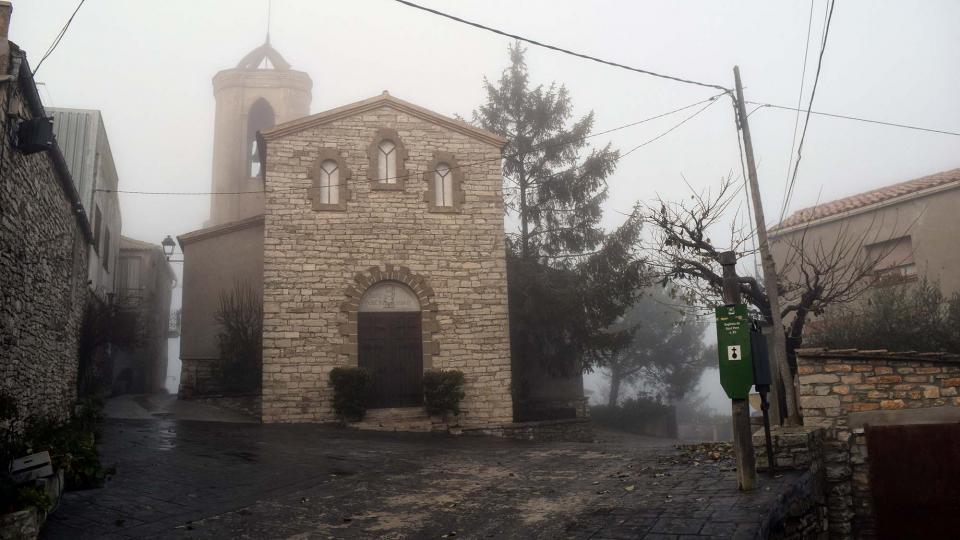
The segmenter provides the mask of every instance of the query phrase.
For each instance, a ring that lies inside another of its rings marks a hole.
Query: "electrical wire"
[[[686,110],[701,104],[709,102],[707,108],[725,93],[721,93],[700,101],[643,119],[591,134],[575,140],[558,143],[543,143],[525,151],[486,159],[469,162],[450,167],[450,169],[462,169],[475,165],[515,157],[524,153],[572,144],[577,142],[611,133],[658,119]],[[262,194],[266,190],[242,191],[190,192],[148,191],[97,189],[98,192],[149,195],[187,195],[191,196],[206,195],[223,195]],[[622,158],[640,147],[650,143],[675,129],[704,110],[706,107],[663,133],[620,156]],[[387,178],[381,181],[406,179],[423,174],[421,173],[410,173]],[[352,180],[340,183],[343,185],[368,183],[362,180]],[[285,191],[287,190],[271,190],[271,192]],[[303,188],[291,188],[290,191]]]
[[[812,87],[803,129],[801,133],[800,141],[797,147],[797,156],[793,172],[780,213],[781,222],[790,203],[795,188],[799,165],[802,158],[802,150],[810,119],[812,106],[818,86],[819,78],[821,72],[822,64],[827,42],[835,4],[835,0],[831,0],[829,10],[824,28],[824,33],[821,45],[816,72]]]
[[[33,71],[31,75],[35,76],[43,63],[54,51],[57,47],[74,19],[77,13],[84,4],[86,0],[81,0],[51,45],[42,57]]]
[[[960,132],[941,130],[919,126],[889,122],[859,117],[815,111],[810,110],[809,114],[829,117],[882,125],[926,132],[956,136],[960,136]],[[792,107],[766,103],[762,103],[751,101],[745,103],[758,105],[763,108],[769,108],[790,111],[797,111],[806,112],[806,109],[799,109]]]
[[[580,53],[500,30],[458,17],[405,0],[393,0],[399,3],[452,20],[471,26],[551,50],[607,65],[677,82],[728,91],[729,89],[719,85],[711,84],[659,73],[606,60]]]
[[[791,163],[793,160],[793,156],[796,143],[797,129],[799,125],[800,109],[802,102],[803,92],[808,56],[812,25],[812,18],[814,10],[814,0],[810,0],[810,9],[808,19],[808,25],[800,81],[800,87],[798,92],[797,109],[795,117],[795,121],[792,132],[792,139],[785,178],[784,193],[786,194],[789,186]],[[781,212],[780,221],[784,220]],[[758,106],[754,111],[758,110],[762,106]]]
[[[709,103],[703,107],[670,128],[656,136],[632,148],[620,156],[621,159],[629,155],[639,149],[652,143],[668,134],[683,125],[687,122],[700,114],[717,102],[717,96],[713,97]]]

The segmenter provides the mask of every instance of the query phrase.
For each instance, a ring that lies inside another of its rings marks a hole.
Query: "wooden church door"
[[[368,402],[369,408],[405,407],[422,405],[422,392],[423,359],[422,348],[421,315],[419,302],[413,292],[403,284],[392,282],[381,282],[368,290],[362,299],[358,316],[358,365],[370,372],[370,392]]]

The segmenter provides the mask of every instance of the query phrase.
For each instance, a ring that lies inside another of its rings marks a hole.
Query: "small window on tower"
[[[275,115],[273,110],[269,103],[263,98],[259,98],[254,102],[249,111],[247,122],[247,131],[246,148],[249,177],[254,178],[260,176],[262,169],[257,142],[257,132],[268,129],[275,125]]]
[[[379,160],[378,165],[378,181],[390,184],[395,184],[397,180],[397,166],[396,168],[397,157],[396,146],[394,142],[388,139],[385,139],[379,143],[378,148],[379,153],[378,156]]]

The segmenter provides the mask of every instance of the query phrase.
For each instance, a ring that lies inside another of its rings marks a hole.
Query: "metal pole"
[[[744,399],[732,399],[732,413],[733,443],[737,467],[737,478],[740,491],[750,491],[756,488],[756,468],[750,423],[748,401]],[[731,305],[739,303],[739,283],[736,273],[736,256],[733,251],[721,252],[719,257],[723,270],[723,283],[724,303]]]
[[[793,379],[786,357],[786,344],[780,308],[778,282],[775,262],[770,251],[755,162],[740,76],[739,67],[735,65],[734,70],[736,89],[736,104],[739,122],[739,127],[742,131],[752,200],[762,265],[765,288],[769,302],[773,329],[773,354],[774,360],[771,364],[771,373],[773,382],[771,395],[776,406],[772,411],[774,421],[791,425],[800,424]],[[786,404],[785,418],[780,412],[778,396],[782,388]]]

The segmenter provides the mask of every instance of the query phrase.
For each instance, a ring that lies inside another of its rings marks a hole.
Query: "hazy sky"
[[[207,191],[210,186],[214,103],[210,79],[265,40],[267,0],[87,0],[59,47],[37,73],[45,105],[101,109],[124,190]],[[495,27],[626,64],[732,87],[732,65],[740,64],[748,100],[796,105],[811,2],[622,1],[476,0],[447,1],[423,0],[423,4]],[[271,41],[295,68],[308,72],[314,81],[313,113],[378,94],[383,90],[441,113],[467,116],[483,101],[482,76],[496,79],[507,63],[508,39],[384,0],[321,1],[274,0]],[[952,0],[911,2],[837,1],[813,109],[960,132],[960,3]],[[814,116],[810,123],[792,209],[960,166],[960,138]],[[625,158],[611,180],[610,209],[628,210],[634,201],[688,196],[680,174],[699,190],[740,169],[730,100],[724,99],[671,134]],[[713,91],[620,70],[530,46],[527,59],[533,82],[562,82],[569,90],[579,115],[593,109],[598,131],[665,112],[711,96]],[[201,227],[209,208],[208,197],[121,195],[124,235],[152,242]],[[762,108],[750,117],[768,221],[775,221],[784,192],[795,113]],[[77,0],[15,0],[10,37],[26,50],[34,67],[76,5]],[[680,114],[592,139],[625,150],[659,134],[683,118]],[[815,0],[806,90],[813,80],[827,0]]]

